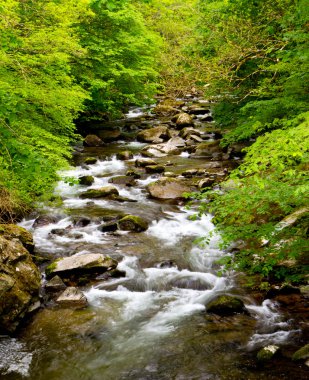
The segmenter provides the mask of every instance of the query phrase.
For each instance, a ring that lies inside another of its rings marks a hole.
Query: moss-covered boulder
[[[63,279],[65,283],[72,281],[78,283],[81,277],[84,279],[90,279],[94,276],[105,272],[112,269],[116,268],[118,263],[114,260],[108,256],[101,254],[92,254],[78,254],[68,257],[59,259],[50,264],[46,269],[45,272],[48,278],[50,278],[56,275]]]
[[[257,357],[258,361],[267,361],[271,360],[274,356],[279,350],[280,349],[278,346],[274,345],[270,345],[263,348],[257,353]]]
[[[302,347],[293,354],[292,359],[293,360],[295,361],[300,360],[305,360],[309,358],[309,344],[306,344],[306,345]]]
[[[175,178],[163,178],[159,180],[148,185],[147,189],[151,197],[161,199],[176,199],[183,198],[184,193],[195,191],[193,187],[188,185],[179,179]]]
[[[155,162],[157,161],[155,161],[150,158],[140,158],[142,159],[137,159],[135,162],[135,166],[138,167],[144,167],[158,164]]]
[[[192,117],[188,114],[186,113],[182,113],[178,115],[176,122],[176,126],[178,129],[182,129],[185,127],[193,126],[194,124]]]
[[[223,154],[223,150],[220,146],[220,140],[216,140],[214,141],[207,141],[200,143],[196,146],[196,149],[194,154],[195,156],[199,156],[211,158],[216,157],[216,158]]]
[[[113,196],[118,196],[119,194],[118,190],[115,187],[111,186],[107,186],[97,189],[90,189],[80,194],[80,198],[86,199],[87,198],[94,199],[101,198],[105,198]]]
[[[153,109],[153,111],[154,113],[160,116],[172,116],[178,114],[179,114],[179,110],[176,108],[168,105],[160,104]]]
[[[216,298],[207,305],[207,312],[216,314],[221,315],[232,315],[236,313],[242,313],[246,311],[244,304],[242,300],[236,297],[231,296],[221,295]]]
[[[165,126],[159,126],[157,127],[151,128],[141,131],[137,134],[137,140],[143,142],[156,143],[160,143],[168,139],[168,128]]]
[[[97,162],[97,158],[93,157],[86,157],[84,161],[85,164],[87,165],[91,165],[96,163]]]
[[[22,319],[39,305],[39,292],[41,280],[41,276],[39,270],[33,262],[31,255],[26,249],[20,240],[16,238],[12,240],[0,235],[0,331],[5,332],[11,332],[15,331]]]
[[[133,153],[129,151],[121,151],[116,154],[116,158],[119,160],[120,160],[124,161],[129,160],[133,158]]]
[[[118,221],[118,227],[120,230],[136,232],[142,232],[147,230],[148,228],[148,222],[142,218],[138,216],[130,215],[128,215]]]
[[[83,176],[79,177],[79,184],[82,185],[87,186],[91,186],[94,182],[94,177],[89,175],[90,176]]]
[[[34,246],[33,237],[31,233],[25,229],[21,227],[14,224],[0,224],[0,235],[9,240],[14,239],[18,239],[27,250],[32,253],[34,249]]]
[[[87,135],[84,140],[84,146],[89,147],[100,147],[104,145],[105,145],[101,138],[95,135],[91,134],[89,135]]]

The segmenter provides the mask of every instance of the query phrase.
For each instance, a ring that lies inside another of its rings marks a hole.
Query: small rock
[[[188,139],[192,135],[201,136],[201,132],[197,129],[188,127],[185,127],[180,131],[179,136],[185,139]]]
[[[161,105],[160,104],[154,108],[153,111],[155,114],[165,116],[170,116],[175,115],[179,113],[179,111],[178,109],[171,106]]]
[[[34,222],[32,226],[34,228],[45,226],[49,224],[55,223],[57,222],[57,218],[49,215],[43,215],[38,217],[37,217]]]
[[[85,227],[91,223],[91,219],[90,219],[86,217],[82,217],[78,218],[74,218],[73,221],[73,225],[76,227]]]
[[[302,347],[293,354],[292,359],[293,360],[295,361],[300,360],[305,360],[309,358],[309,344],[306,344],[306,345]]]
[[[134,178],[135,179],[139,179],[141,178],[141,174],[134,170],[131,169],[126,172],[126,176],[129,176]]]
[[[79,180],[79,184],[81,185],[90,186],[92,185],[94,181],[94,177],[92,176],[82,176],[78,178]]]
[[[156,143],[161,142],[167,139],[168,139],[168,128],[165,126],[160,126],[148,129],[147,129],[138,133],[136,137],[138,141],[152,143]],[[162,141],[157,141],[160,140]]]
[[[280,348],[278,346],[274,345],[270,345],[263,348],[259,351],[257,355],[257,359],[260,361],[267,361],[273,358],[274,355],[278,352]]]
[[[213,177],[211,178],[203,178],[200,182],[199,180],[198,186],[200,189],[205,188],[212,186],[215,182],[215,178]]]
[[[153,160],[149,158],[140,158],[142,159],[137,159],[135,162],[135,166],[138,167],[144,167],[152,165],[156,165],[157,164],[156,161]]]
[[[167,143],[158,145],[157,144],[156,149],[166,154],[178,154],[182,151],[180,150],[186,146],[185,141],[181,138],[176,136],[176,137],[171,138]]]
[[[97,161],[97,159],[93,157],[87,157],[86,159],[85,157],[84,163],[87,165],[91,165],[96,163]]]
[[[62,280],[58,275],[56,275],[49,281],[45,284],[45,288],[47,291],[54,292],[58,292],[63,290],[67,287],[66,286]]]
[[[165,169],[164,166],[160,165],[149,165],[151,166],[146,166],[146,173],[151,174],[159,173],[163,173]]]
[[[136,182],[133,176],[115,176],[117,177],[112,177],[108,182],[118,185],[121,185],[131,187],[136,185]]]
[[[116,158],[119,160],[123,160],[124,161],[129,160],[133,158],[133,153],[129,151],[121,151],[123,152],[119,152],[116,154]]]
[[[90,189],[80,194],[80,198],[84,198],[82,199],[89,198],[95,198],[93,199],[100,198],[106,198],[112,196],[118,196],[119,194],[118,190],[115,187],[111,186],[107,186],[97,189]]]
[[[69,288],[65,289],[63,293],[57,298],[56,302],[62,306],[67,307],[82,308],[86,307],[88,303],[87,299],[83,293],[78,289],[74,287],[67,287]]]
[[[164,199],[176,199],[183,198],[183,193],[192,192],[194,189],[184,183],[180,180],[176,178],[163,178],[159,180],[148,185],[147,188],[148,191],[153,198]]]
[[[185,113],[180,113],[176,121],[176,127],[179,129],[181,129],[185,127],[191,126],[195,125],[194,124],[192,117],[189,114]]]
[[[114,232],[118,229],[118,225],[116,221],[113,221],[106,223],[100,226],[99,229],[100,231],[105,232]]]
[[[221,295],[207,305],[207,312],[216,314],[221,315],[231,315],[237,313],[241,313],[245,312],[245,309],[243,301],[238,298],[230,296]]]
[[[142,232],[147,230],[148,228],[148,222],[142,218],[138,216],[131,215],[127,215],[127,216],[119,220],[118,225],[118,226],[120,230],[136,232]]]

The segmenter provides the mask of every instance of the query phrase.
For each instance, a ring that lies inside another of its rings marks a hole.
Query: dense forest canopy
[[[280,277],[298,278],[299,272],[289,269],[288,262],[299,260],[301,271],[306,270],[304,257],[307,231],[308,169],[308,9],[306,0],[162,0],[133,1],[125,0],[0,0],[1,51],[0,70],[0,171],[1,218],[5,220],[18,216],[23,207],[27,209],[38,197],[49,193],[57,177],[56,170],[66,165],[71,151],[71,144],[76,138],[74,123],[75,119],[96,120],[118,116],[130,104],[143,104],[149,102],[158,89],[171,96],[183,95],[188,88],[195,87],[214,103],[213,111],[216,125],[225,132],[223,143],[226,149],[235,150],[235,144],[244,144],[246,155],[240,167],[232,172],[223,192],[205,192],[197,196],[201,199],[201,212],[211,211],[227,246],[233,241],[246,242],[234,258],[228,257],[227,263],[268,275],[274,272]],[[285,227],[280,221],[294,213],[294,222]]]

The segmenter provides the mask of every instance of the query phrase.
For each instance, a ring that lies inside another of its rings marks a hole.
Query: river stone
[[[174,199],[183,198],[183,193],[191,192],[195,189],[185,184],[180,180],[176,178],[163,178],[159,180],[148,185],[147,189],[152,198],[167,199]]]
[[[206,177],[199,181],[198,186],[200,189],[205,188],[212,186],[215,182],[215,178],[213,177]]]
[[[293,360],[295,361],[300,360],[305,360],[309,358],[309,344],[306,344],[306,345],[302,347],[293,354],[292,359]]]
[[[119,194],[118,190],[115,187],[111,186],[106,186],[98,189],[90,189],[80,194],[80,198],[84,198],[82,199],[89,198],[93,199],[92,198],[96,199],[97,198],[105,198],[113,196],[118,196]]]
[[[108,270],[115,268],[117,266],[117,262],[108,256],[102,254],[92,253],[86,254],[76,254],[72,256],[64,258],[59,259],[54,262],[47,267],[45,272],[49,279],[52,275],[58,275],[63,279],[68,277],[72,278],[84,275],[95,273],[103,273]]]
[[[189,108],[188,113],[191,115],[206,115],[210,114],[210,110],[206,108],[200,107],[196,107],[192,106],[192,109],[190,106],[190,110]]]
[[[42,215],[38,217],[37,217],[34,222],[32,226],[34,228],[45,226],[49,224],[55,223],[57,222],[57,218],[53,216],[49,215]]]
[[[21,227],[14,224],[0,224],[0,235],[9,240],[14,239],[18,239],[23,245],[30,253],[33,253],[34,247],[33,237],[31,233],[25,229]]]
[[[146,166],[146,173],[151,174],[159,173],[163,173],[165,169],[164,166],[160,165],[149,165],[151,166]]]
[[[176,108],[171,106],[159,104],[153,110],[154,113],[158,115],[165,116],[171,116],[175,115],[179,113],[179,110]]]
[[[135,162],[135,166],[138,167],[144,167],[152,165],[156,165],[157,164],[156,161],[153,160],[149,158],[140,158],[142,159],[137,159]]]
[[[207,306],[207,312],[216,314],[221,315],[231,315],[237,313],[241,313],[245,312],[244,302],[240,299],[235,297],[223,295],[222,295],[211,301]]]
[[[67,307],[82,308],[86,307],[88,303],[87,299],[83,293],[77,288],[73,287],[69,287],[64,290],[64,292],[57,298],[56,302],[62,306]]]
[[[195,151],[195,156],[202,156],[215,158],[216,155],[221,154],[221,156],[223,151],[222,148],[220,146],[220,140],[217,140],[213,141],[206,141],[198,144]]]
[[[171,154],[179,154],[184,147],[186,146],[185,141],[181,138],[176,136],[176,137],[171,138],[167,143],[163,144],[156,145],[156,149],[162,152],[162,153]]]
[[[89,135],[87,135],[84,140],[84,145],[88,147],[101,147],[101,146],[105,145],[101,138],[95,135],[91,134]]]
[[[116,232],[114,231],[118,230],[118,226],[117,221],[112,221],[108,222],[100,226],[99,229],[102,232]]]
[[[138,172],[138,171],[131,169],[130,169],[126,172],[126,176],[130,176],[134,178],[135,179],[140,179],[141,177],[141,173]]]
[[[39,299],[39,293],[41,278],[40,272],[33,262],[31,255],[17,238],[12,240],[0,235],[0,332],[14,332],[23,318],[33,310],[33,305],[36,305]]]
[[[124,161],[129,160],[133,158],[133,153],[129,151],[121,151],[123,152],[119,152],[116,154],[116,158],[119,160],[120,160]]]
[[[190,127],[185,127],[180,131],[179,136],[185,139],[187,139],[191,137],[193,135],[197,136],[201,136],[201,132],[198,129]]]
[[[136,137],[138,141],[143,142],[154,143],[161,142],[167,139],[168,139],[168,128],[165,126],[159,126],[157,127],[156,127],[144,130],[138,133]]]
[[[97,162],[97,158],[91,157],[86,157],[84,161],[85,164],[87,165],[91,165],[96,163]]]
[[[146,146],[141,152],[141,154],[142,156],[151,158],[153,158],[151,157],[158,158],[166,156],[166,154],[151,146]]]
[[[118,176],[110,178],[108,182],[111,183],[118,185],[121,185],[131,187],[136,185],[136,182],[133,176],[126,176],[122,175],[124,176]]]
[[[176,121],[176,125],[177,129],[181,129],[185,127],[193,126],[194,124],[192,117],[188,114],[186,113],[182,113],[180,114],[179,114],[177,119]]]
[[[279,351],[280,348],[278,346],[274,345],[268,345],[260,350],[257,354],[257,359],[260,361],[267,361],[273,358],[275,354]]]
[[[147,230],[148,228],[148,222],[142,218],[138,216],[130,215],[128,215],[118,221],[118,226],[120,230],[136,232],[142,232]]]
[[[113,128],[115,129],[108,128],[107,129],[103,129],[99,130],[96,132],[101,140],[104,142],[108,142],[117,141],[121,136],[121,132],[119,128]]]
[[[45,284],[45,287],[46,291],[52,292],[56,292],[63,291],[66,287],[66,286],[62,280],[58,275],[56,275],[49,281]]]
[[[94,177],[89,175],[90,176],[82,176],[78,178],[80,186],[81,185],[90,186],[92,185],[94,181]]]

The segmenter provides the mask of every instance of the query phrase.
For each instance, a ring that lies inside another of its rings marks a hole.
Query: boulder
[[[217,154],[221,154],[222,156],[223,151],[221,147],[220,146],[220,141],[218,140],[214,141],[206,141],[198,144],[195,151],[194,155],[197,156],[203,156],[211,158],[214,158]]]
[[[110,178],[108,182],[111,183],[118,185],[121,185],[131,187],[136,185],[136,182],[133,176],[127,176],[123,175],[125,176],[118,176]]]
[[[149,158],[140,158],[142,159],[137,159],[135,162],[135,166],[138,167],[144,167],[152,165],[156,165],[157,164],[156,161],[153,160]]]
[[[116,129],[102,129],[97,131],[97,133],[100,139],[104,142],[110,142],[118,140],[121,136],[121,132],[119,128],[114,128]]]
[[[210,110],[206,108],[200,107],[194,107],[194,106],[188,110],[188,113],[191,115],[206,115],[210,114]]]
[[[114,231],[118,230],[118,226],[117,221],[112,221],[108,222],[100,226],[99,229],[102,232],[116,232]]]
[[[82,176],[78,178],[79,182],[80,185],[89,186],[91,186],[92,185],[94,181],[94,177],[89,175],[90,176]]]
[[[93,157],[86,157],[84,161],[85,164],[87,165],[91,165],[96,163],[97,162],[97,158]]]
[[[206,115],[202,117],[201,116],[200,120],[206,122],[212,122],[214,120],[212,116],[208,115],[206,117]]]
[[[235,297],[223,295],[221,295],[216,298],[207,305],[207,312],[216,314],[221,315],[232,315],[236,313],[241,313],[245,312],[244,302],[240,299]]]
[[[74,227],[85,227],[91,223],[91,219],[86,217],[76,217],[78,218],[73,218],[73,223]]]
[[[215,178],[213,177],[205,177],[207,178],[203,178],[200,182],[199,180],[198,186],[200,189],[205,188],[212,186],[215,182]]]
[[[39,307],[39,292],[41,280],[40,272],[33,262],[31,255],[25,248],[20,240],[16,238],[12,240],[8,239],[0,235],[0,332],[14,332],[24,317],[34,310],[34,305]]]
[[[280,348],[278,346],[274,345],[268,345],[260,350],[257,354],[257,359],[260,361],[267,361],[273,358],[274,355],[278,352]]]
[[[141,174],[135,170],[131,169],[126,172],[126,176],[130,176],[134,178],[135,179],[139,179],[141,178]]]
[[[142,156],[152,158],[152,157],[157,158],[158,158],[166,156],[166,154],[161,152],[161,151],[153,147],[149,146],[146,146],[141,152],[141,154]]]
[[[188,114],[186,113],[183,113],[179,114],[176,121],[176,125],[177,129],[182,129],[185,127],[193,126],[194,124],[192,117]]]
[[[80,276],[86,277],[90,277],[94,274],[100,274],[112,269],[116,268],[118,263],[114,260],[107,256],[102,254],[90,253],[83,254],[76,254],[72,256],[63,258],[57,260],[51,264],[46,268],[45,272],[48,278],[57,275],[66,281],[68,279],[73,280],[71,281],[78,280]]]
[[[45,226],[50,224],[55,223],[57,222],[57,218],[53,216],[49,215],[42,215],[38,217],[37,217],[34,222],[32,226],[34,228]]]
[[[90,189],[80,194],[80,198],[84,198],[82,199],[89,198],[94,199],[101,198],[105,198],[113,196],[118,196],[119,194],[118,190],[115,187],[111,186],[107,186],[97,189]]]
[[[153,111],[156,115],[165,116],[171,116],[175,115],[179,113],[179,110],[176,108],[168,105],[164,105],[158,104],[153,110]]]
[[[187,139],[192,135],[201,136],[201,132],[198,129],[190,127],[185,127],[180,131],[179,136],[185,139]]]
[[[142,218],[138,216],[130,215],[128,215],[118,221],[118,226],[120,230],[135,232],[142,232],[147,230],[148,228],[148,222]]]
[[[186,146],[185,142],[182,138],[178,137],[172,137],[168,142],[164,144],[160,144],[156,146],[156,149],[166,154],[179,154],[184,147]]]
[[[31,253],[33,253],[34,247],[33,237],[31,233],[25,229],[21,227],[14,224],[0,224],[0,235],[9,240],[14,239],[18,239],[27,250]]]
[[[151,166],[146,166],[145,171],[146,169],[146,173],[151,174],[159,173],[163,173],[165,169],[164,166],[160,165],[149,165]]]
[[[133,158],[133,153],[129,151],[121,151],[123,152],[119,152],[116,154],[116,158],[119,160],[120,160],[124,161],[129,160]]]
[[[74,287],[69,287],[64,290],[64,292],[57,298],[56,302],[60,305],[64,307],[82,308],[86,307],[88,303],[87,299],[83,293],[78,289]]]
[[[309,358],[309,344],[306,344],[306,345],[302,347],[293,354],[292,359],[293,360],[295,361],[300,360],[305,360]]]
[[[147,129],[142,131],[137,134],[137,140],[141,142],[156,143],[161,142],[168,139],[168,128],[165,126],[159,126],[153,128]]]
[[[183,198],[183,193],[192,192],[194,189],[176,178],[163,178],[159,180],[148,185],[147,189],[151,197],[161,199],[174,199]]]
[[[84,146],[91,147],[100,147],[104,145],[104,143],[101,138],[95,135],[91,134],[89,135],[87,135],[84,140]]]

